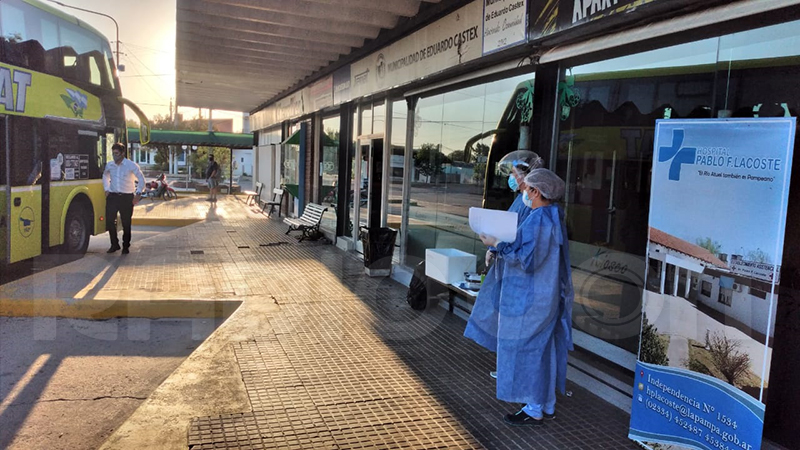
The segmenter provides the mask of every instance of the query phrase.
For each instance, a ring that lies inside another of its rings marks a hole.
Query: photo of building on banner
[[[684,447],[711,450],[760,449],[769,382],[775,316],[777,307],[796,118],[746,119],[658,120],[655,134],[646,277],[639,356],[636,368],[629,437],[642,442],[674,444]]]

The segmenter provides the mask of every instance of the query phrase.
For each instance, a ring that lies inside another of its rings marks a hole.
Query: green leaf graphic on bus
[[[69,95],[60,94],[60,96],[67,106],[69,108],[70,108],[75,115],[75,117],[79,117],[83,118],[83,114],[88,105],[88,99],[86,95],[78,91],[67,88],[66,90]]]

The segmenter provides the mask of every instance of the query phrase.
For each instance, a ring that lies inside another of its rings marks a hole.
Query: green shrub
[[[650,324],[645,313],[643,312],[641,342],[639,360],[643,362],[665,366],[669,365],[669,360],[667,356],[667,346],[659,339],[658,330],[654,325]]]
[[[738,382],[747,376],[750,366],[750,358],[748,354],[738,351],[739,343],[728,339],[722,332],[714,332],[710,337],[707,331],[705,341],[706,347],[711,355],[713,365],[723,376],[726,381],[732,385],[737,385]]]

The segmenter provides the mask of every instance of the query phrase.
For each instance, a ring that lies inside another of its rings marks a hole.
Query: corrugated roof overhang
[[[355,0],[177,0],[176,69],[177,105],[239,111],[251,111],[343,57],[354,53],[379,36],[382,30],[392,30],[405,18],[413,18],[420,12],[422,3],[460,3],[452,0],[395,0],[389,1]]]

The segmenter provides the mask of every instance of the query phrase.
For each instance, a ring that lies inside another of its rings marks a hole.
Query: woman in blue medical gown
[[[552,170],[533,169],[524,179],[526,186],[522,196],[524,204],[531,210],[518,228],[516,239],[513,243],[498,242],[494,237],[482,235],[481,240],[487,245],[497,248],[496,276],[501,280],[497,285],[497,324],[479,323],[480,317],[470,318],[465,335],[488,349],[497,352],[497,398],[505,401],[526,404],[520,411],[505,416],[505,422],[517,426],[535,426],[543,424],[544,420],[555,418],[556,389],[563,393],[565,389],[567,352],[572,349],[571,318],[573,295],[566,229],[562,209],[553,202],[564,196],[565,184]]]
[[[502,281],[498,274],[498,265],[491,262],[495,259],[497,249],[493,246],[489,246],[486,255],[485,263],[488,270],[472,310],[469,322],[464,335],[492,351],[496,351],[496,342],[500,294]],[[508,175],[508,184],[510,189],[515,192],[519,192],[508,211],[517,213],[518,217],[517,222],[518,228],[532,210],[524,204],[522,194],[527,188],[524,181],[525,176],[534,169],[543,167],[544,161],[534,152],[527,150],[518,150],[509,153],[500,160],[497,165],[497,170],[500,175]],[[496,372],[491,372],[492,376],[496,378]]]

